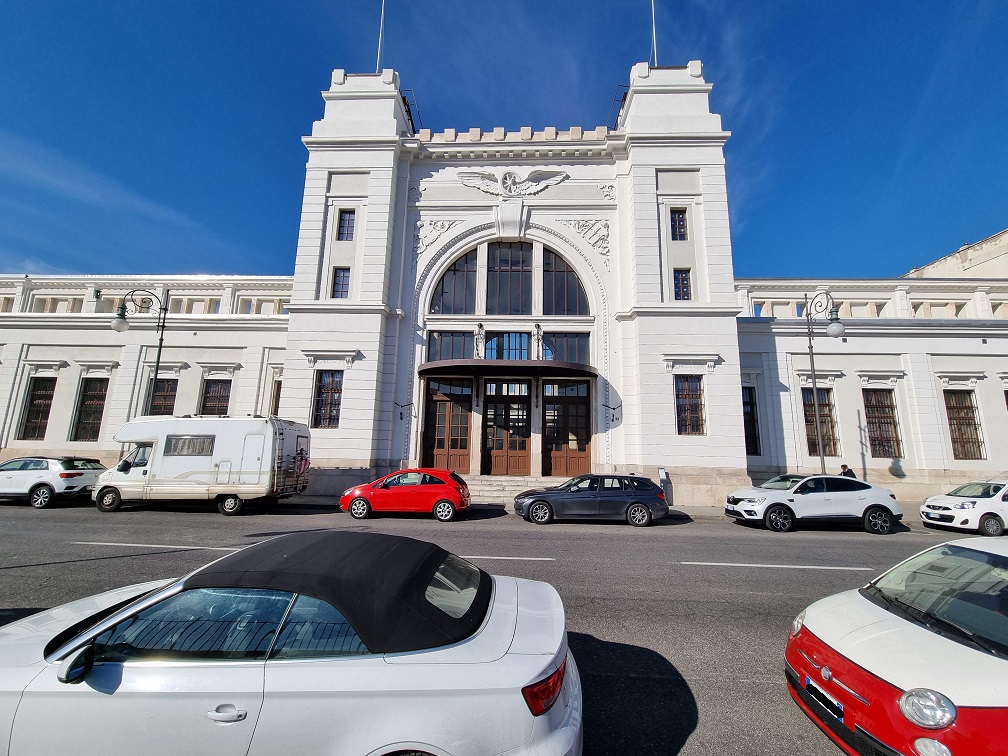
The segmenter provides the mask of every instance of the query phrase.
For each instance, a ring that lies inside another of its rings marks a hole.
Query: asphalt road
[[[882,538],[851,528],[815,527],[781,535],[733,523],[715,513],[678,514],[643,530],[618,523],[557,523],[538,527],[498,508],[474,508],[464,520],[443,524],[426,517],[386,516],[359,522],[329,506],[283,505],[270,512],[251,510],[241,517],[224,517],[206,507],[167,505],[102,514],[86,504],[36,512],[24,504],[1,502],[0,507],[0,623],[57,604],[128,583],[180,575],[234,549],[280,533],[319,528],[370,530],[429,539],[495,573],[549,581],[564,599],[571,646],[580,667],[585,694],[585,753],[774,756],[834,756],[839,752],[793,704],[784,686],[782,653],[790,621],[803,607],[823,596],[862,585],[885,568],[927,546],[957,535],[923,529],[918,522]]]

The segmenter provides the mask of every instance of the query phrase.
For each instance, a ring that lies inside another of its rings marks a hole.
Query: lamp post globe
[[[118,309],[116,317],[110,322],[110,327],[117,332],[126,332],[130,326],[126,317],[125,305],[121,304]]]
[[[838,321],[836,321],[829,324],[826,329],[826,335],[833,338],[837,338],[841,336],[845,333],[845,327],[843,323]]]

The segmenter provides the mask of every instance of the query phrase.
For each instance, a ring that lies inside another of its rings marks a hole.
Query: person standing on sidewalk
[[[845,477],[856,478],[855,473],[845,464],[841,464],[841,470],[840,475]]]

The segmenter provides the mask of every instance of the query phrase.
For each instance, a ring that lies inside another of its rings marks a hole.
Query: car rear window
[[[461,558],[454,555],[448,555],[435,573],[425,591],[425,597],[433,605],[451,617],[457,619],[466,614],[475,599],[480,580],[480,570]]]
[[[65,470],[103,470],[107,468],[98,461],[91,459],[64,459],[59,461]]]
[[[463,478],[453,471],[454,472],[450,472],[450,477],[460,486],[467,489],[467,484]]]

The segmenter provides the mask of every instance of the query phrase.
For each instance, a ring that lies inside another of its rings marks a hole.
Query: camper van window
[[[164,456],[211,456],[214,448],[215,435],[168,435],[166,438]]]
[[[136,447],[121,461],[128,462],[130,467],[142,467],[146,466],[149,458],[152,447],[148,444],[143,444]]]

